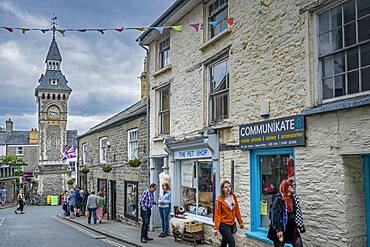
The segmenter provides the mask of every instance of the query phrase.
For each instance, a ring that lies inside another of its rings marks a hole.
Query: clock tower
[[[45,61],[46,67],[46,72],[40,76],[38,87],[35,90],[35,95],[37,99],[38,109],[39,146],[38,151],[39,166],[35,169],[34,173],[38,182],[38,193],[45,196],[51,194],[58,194],[68,188],[66,182],[70,175],[70,171],[68,162],[60,160],[59,155],[65,151],[66,145],[70,145],[67,134],[67,126],[68,100],[72,90],[68,85],[68,82],[62,73],[61,68],[62,57],[59,51],[57,43],[55,39],[55,27],[53,30],[53,38]]]

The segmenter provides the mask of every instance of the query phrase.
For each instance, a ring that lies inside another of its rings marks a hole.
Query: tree
[[[15,167],[14,171],[14,175],[17,176],[23,176],[24,173],[22,168],[21,165],[25,163],[24,162],[23,158],[13,155],[5,155],[7,156],[0,157],[0,161],[5,164],[8,165],[14,166]]]
[[[0,133],[2,133],[6,131],[5,128],[4,128],[0,126]]]

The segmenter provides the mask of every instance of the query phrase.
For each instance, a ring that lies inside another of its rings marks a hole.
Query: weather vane
[[[53,13],[53,18],[51,20],[52,29],[53,33],[53,39],[55,39],[55,34],[57,22],[57,16],[56,18],[54,11]]]

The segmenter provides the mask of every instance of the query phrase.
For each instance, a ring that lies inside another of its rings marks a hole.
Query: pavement
[[[146,243],[140,243],[140,236],[141,228],[133,226],[123,223],[119,223],[115,221],[104,221],[100,224],[93,224],[89,225],[87,222],[87,218],[83,217],[77,217],[73,219],[68,218],[63,216],[62,214],[58,214],[58,217],[74,223],[87,228],[100,234],[134,246],[141,247],[161,247],[165,246],[178,247],[187,247],[192,246],[192,243],[187,242],[183,241],[175,241],[173,237],[169,236],[165,238],[159,238],[160,231],[158,229],[154,232],[149,232],[149,236],[153,238],[153,240]],[[198,246],[207,247],[211,247],[211,245],[203,244]]]

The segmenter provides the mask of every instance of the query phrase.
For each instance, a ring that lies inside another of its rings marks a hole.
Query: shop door
[[[369,242],[370,234],[370,155],[365,155],[364,158],[364,182],[365,200],[366,220],[366,227],[367,243],[366,247],[370,247],[370,240]]]
[[[116,181],[110,181],[111,194],[110,199],[111,197],[111,206],[110,210],[111,220],[116,220]]]
[[[163,170],[162,168],[164,164],[164,159],[162,158],[155,158],[153,159],[155,167],[155,172],[154,179],[155,180],[151,181],[157,185],[157,189],[154,194],[155,194],[155,199],[157,200],[159,199],[160,183],[159,179],[159,175]],[[152,224],[153,228],[157,228],[161,227],[161,221],[159,213],[159,209],[158,206],[154,205],[152,211]]]

